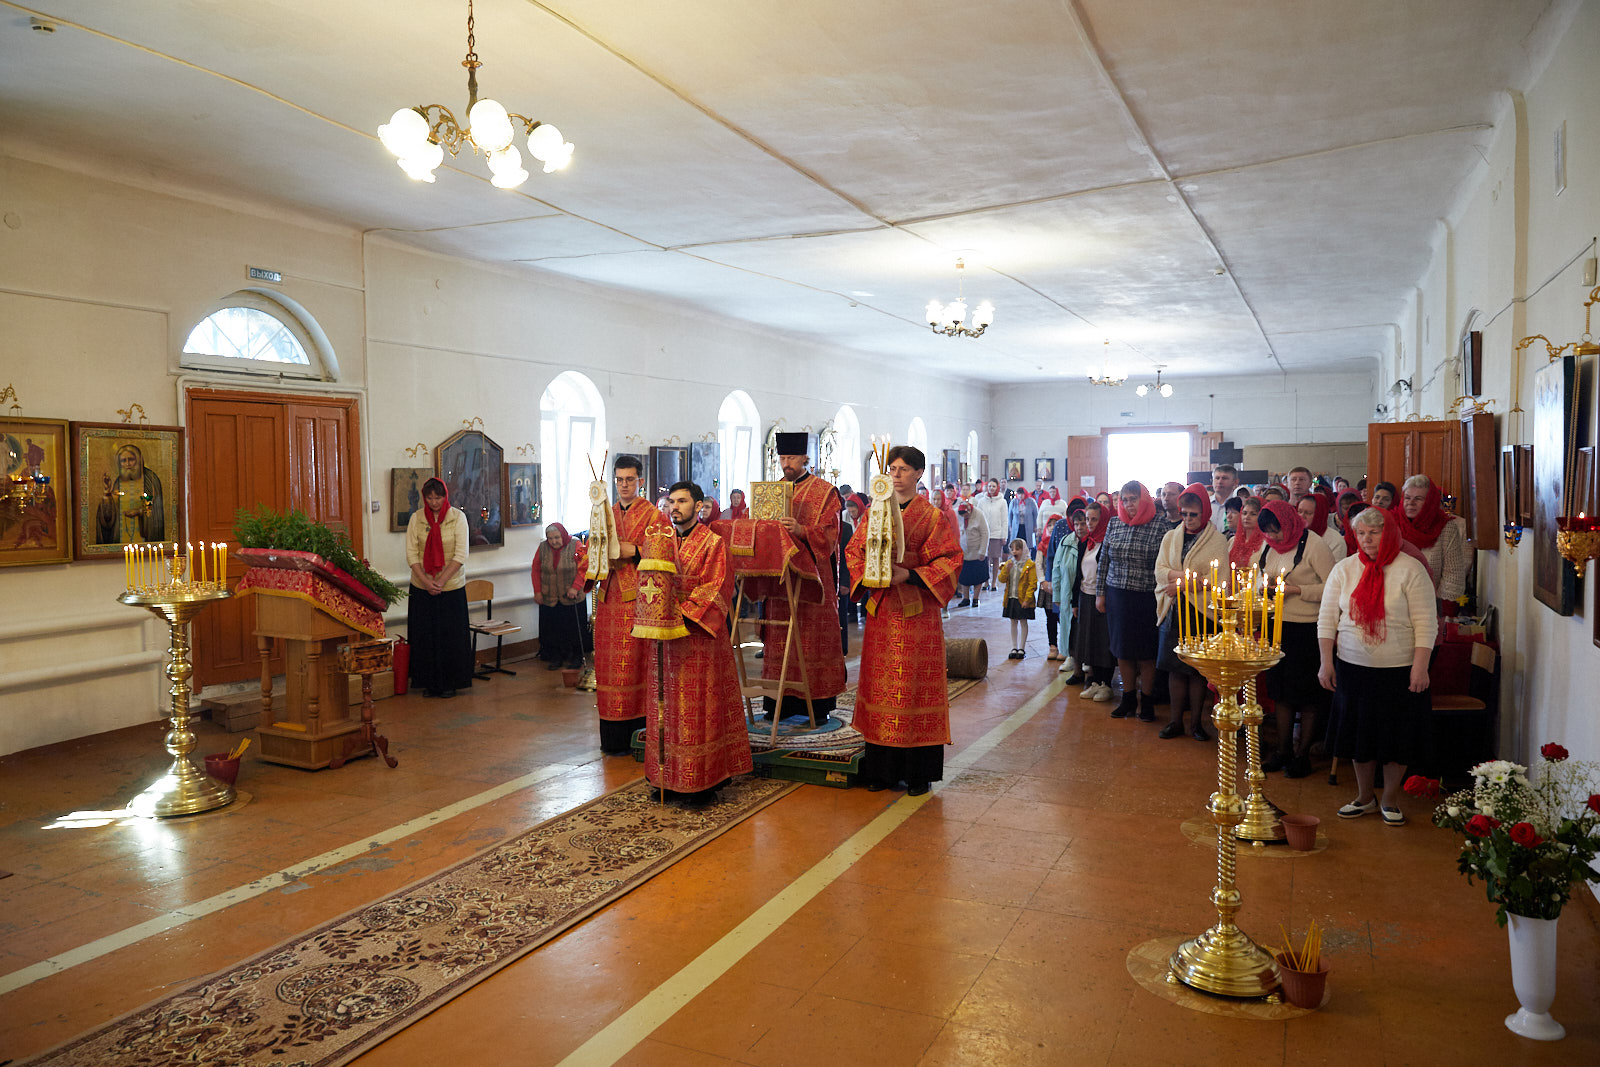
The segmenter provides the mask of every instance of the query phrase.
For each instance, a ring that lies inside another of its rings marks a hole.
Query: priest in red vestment
[[[863,585],[868,538],[860,528],[845,549],[853,598],[864,603],[867,615],[853,725],[867,741],[858,774],[874,792],[905,781],[909,796],[927,793],[931,782],[943,778],[943,746],[951,742],[944,642],[940,609],[953,597],[963,552],[943,515],[915,491],[926,465],[922,450],[909,446],[896,446],[887,453],[887,472],[893,483],[894,505],[900,508],[904,533],[904,558],[892,567],[892,585],[878,590]]]
[[[733,591],[733,572],[727,543],[695,517],[704,492],[693,482],[676,482],[669,491],[668,503],[674,534],[652,534],[641,571],[670,571],[674,606],[665,619],[653,597],[658,591],[647,584],[636,609],[641,633],[660,637],[642,641],[647,660],[646,778],[670,798],[692,807],[713,803],[716,791],[732,777],[753,770],[752,754],[728,627]]]
[[[779,520],[799,552],[792,567],[798,577],[796,639],[799,656],[803,656],[811,703],[818,725],[823,725],[846,684],[846,667],[840,635],[837,581],[837,555],[840,536],[841,499],[836,487],[808,471],[809,434],[802,432],[778,432],[775,441],[783,478],[793,485],[789,516]],[[765,625],[762,678],[777,681],[783,666],[787,627],[780,625]],[[806,705],[800,691],[801,671],[792,650],[785,679],[782,716],[806,715]],[[764,600],[764,618],[770,622],[788,622],[790,609],[781,589]],[[771,717],[776,701],[772,696],[762,698],[767,715]]]
[[[621,556],[611,562],[609,574],[595,589],[594,647],[601,749],[606,754],[630,754],[633,732],[645,726],[645,645],[632,635],[638,584],[637,566],[647,534],[654,528],[666,528],[666,518],[639,493],[643,468],[637,458],[622,454],[613,463],[616,498],[613,511],[620,541]]]

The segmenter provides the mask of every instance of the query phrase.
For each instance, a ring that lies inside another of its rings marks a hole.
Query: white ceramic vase
[[[1530,1039],[1546,1041],[1561,1040],[1565,1035],[1565,1029],[1549,1015],[1549,1009],[1555,996],[1557,965],[1557,920],[1532,918],[1508,913],[1508,929],[1513,987],[1521,1008],[1506,1018],[1505,1024],[1512,1032]]]

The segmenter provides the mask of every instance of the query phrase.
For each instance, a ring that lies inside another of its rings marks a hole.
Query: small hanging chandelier
[[[1100,376],[1089,375],[1088,380],[1093,385],[1112,387],[1120,387],[1126,380],[1129,374],[1125,371],[1114,371],[1110,370],[1109,355],[1110,342],[1108,338],[1104,343],[1105,347],[1103,358],[1102,372]]]
[[[435,182],[434,170],[441,164],[445,148],[455,157],[464,146],[485,154],[495,187],[514,189],[529,177],[514,141],[514,121],[522,124],[530,155],[543,163],[546,174],[569,165],[575,147],[552,125],[507,112],[505,107],[491,98],[479,99],[476,70],[482,65],[475,52],[473,3],[468,0],[467,53],[461,64],[468,69],[467,129],[462,129],[452,111],[440,104],[402,108],[377,130],[382,143],[396,156],[400,167],[414,180]]]
[[[980,303],[973,313],[970,326],[964,324],[968,310],[964,295],[964,261],[958,258],[956,265],[958,284],[958,299],[945,306],[936,300],[931,300],[926,307],[926,318],[933,332],[949,337],[960,335],[973,338],[981,336],[994,319],[994,306],[987,300]]]
[[[1158,367],[1155,382],[1140,384],[1136,389],[1137,395],[1142,398],[1148,395],[1152,390],[1158,393],[1161,397],[1166,398],[1172,395],[1173,389],[1170,383],[1163,383],[1161,377],[1162,368]]]

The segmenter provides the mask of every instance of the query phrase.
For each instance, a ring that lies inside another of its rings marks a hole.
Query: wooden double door
[[[228,573],[231,585],[243,573],[233,532],[236,511],[264,505],[275,510],[300,509],[311,518],[348,531],[359,557],[362,553],[363,535],[358,412],[355,398],[195,390],[187,395],[189,535],[197,540],[227,542],[233,547]],[[217,603],[198,615],[192,628],[196,686],[260,678],[261,666],[256,644],[254,597],[243,597]],[[271,664],[274,674],[284,671],[281,646]]]

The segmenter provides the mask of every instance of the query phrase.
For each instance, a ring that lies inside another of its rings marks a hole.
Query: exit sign
[[[264,281],[281,284],[283,279],[282,272],[252,266],[248,266],[248,279]]]

